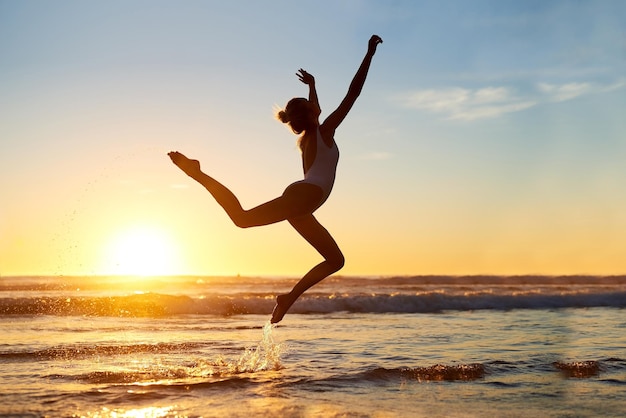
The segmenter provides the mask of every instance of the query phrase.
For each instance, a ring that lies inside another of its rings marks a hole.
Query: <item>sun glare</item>
[[[113,237],[107,248],[104,263],[102,269],[104,274],[146,276],[175,274],[178,263],[176,247],[170,237],[163,231],[156,228],[149,228],[144,227],[128,229]]]

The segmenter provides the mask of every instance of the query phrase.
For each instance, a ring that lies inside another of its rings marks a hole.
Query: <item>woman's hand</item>
[[[309,101],[313,106],[316,117],[321,113],[321,110],[319,104],[315,86],[315,80],[313,76],[302,68],[300,68],[296,74],[301,82],[309,86]]]
[[[315,84],[315,80],[313,76],[312,75],[301,68],[296,74],[301,82],[310,86],[314,85]]]
[[[374,54],[376,50],[377,45],[384,42],[383,41],[378,35],[372,35],[372,36],[369,41],[368,46],[368,54]]]

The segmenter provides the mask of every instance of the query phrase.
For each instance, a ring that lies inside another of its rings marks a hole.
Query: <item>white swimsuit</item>
[[[339,156],[339,150],[334,140],[332,146],[328,147],[324,141],[318,127],[317,132],[316,154],[312,165],[305,173],[303,182],[319,186],[323,192],[323,196],[320,204],[326,200],[330,194],[334,183]]]

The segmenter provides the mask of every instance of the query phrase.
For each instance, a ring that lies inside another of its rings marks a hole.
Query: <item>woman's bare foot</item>
[[[273,324],[280,322],[284,316],[291,306],[295,301],[289,294],[285,294],[277,296],[277,303],[273,310],[272,317],[270,321]]]
[[[190,177],[194,178],[201,173],[199,160],[193,160],[188,158],[180,152],[174,151],[176,152],[169,152],[168,155],[174,164],[177,166]]]

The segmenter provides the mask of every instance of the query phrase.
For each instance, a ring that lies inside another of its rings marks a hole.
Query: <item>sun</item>
[[[117,234],[110,241],[105,251],[104,264],[102,270],[106,274],[142,276],[169,275],[175,274],[178,263],[177,249],[172,239],[162,230],[155,227],[132,227]]]

